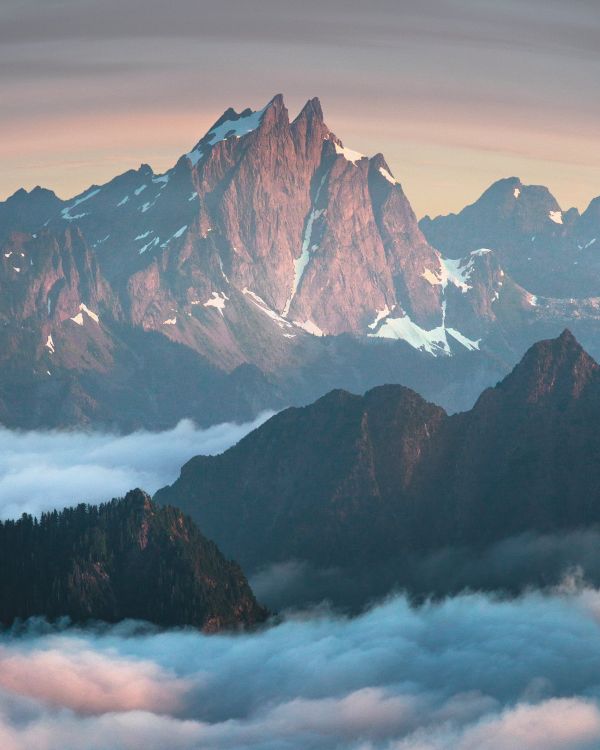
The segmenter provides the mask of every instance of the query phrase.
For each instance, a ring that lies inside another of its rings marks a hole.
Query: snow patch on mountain
[[[478,350],[481,339],[473,340],[469,339],[463,334],[459,331],[450,327],[446,328],[447,333],[451,335],[454,338],[468,350]]]
[[[186,155],[194,167],[204,154],[205,147],[211,147],[220,142],[232,137],[239,138],[257,129],[261,123],[262,117],[266,109],[266,107],[261,110],[253,112],[246,116],[233,120],[227,120],[211,130],[207,134],[194,149]]]
[[[450,351],[446,337],[446,331],[443,325],[427,331],[411,320],[410,316],[406,315],[398,318],[387,318],[377,332],[367,334],[370,337],[374,337],[404,340],[414,348],[422,350],[434,355],[442,352],[449,355]]]
[[[218,310],[222,317],[224,316],[223,310],[225,309],[225,303],[229,298],[224,293],[220,292],[212,292],[211,298],[202,304],[205,307],[213,307]]]
[[[378,171],[387,181],[393,185],[395,185],[399,184],[397,180],[393,177],[389,171],[383,167],[380,167]]]
[[[287,317],[292,302],[296,294],[307,266],[310,260],[311,254],[318,247],[316,244],[311,247],[311,242],[314,222],[325,213],[325,209],[319,209],[313,208],[307,221],[302,243],[301,254],[298,258],[294,260],[294,277],[290,296],[287,301],[282,314],[283,317]],[[315,195],[314,206],[318,202],[328,174],[324,174]]]
[[[81,218],[86,215],[85,213],[76,215],[74,216],[70,213],[73,209],[92,198],[100,192],[101,188],[100,188],[89,191],[75,200],[71,205],[61,210],[61,214],[63,219],[68,221],[72,221],[76,219]]]
[[[381,320],[389,316],[394,308],[394,305],[391,310],[386,304],[382,310],[376,310],[376,316],[373,322],[367,326],[371,329],[375,329]]]
[[[473,260],[440,258],[442,270],[442,285],[444,289],[449,282],[465,293],[473,287],[468,284],[473,268]]]
[[[292,324],[267,305],[267,304],[261,297],[250,290],[246,287],[244,287],[243,292],[253,303],[256,307],[273,320],[282,328],[292,328]]]
[[[139,250],[139,254],[143,254],[147,249],[153,246],[158,245],[160,241],[160,237],[156,237],[146,244]]]
[[[394,318],[381,316],[383,311],[378,312],[375,320],[368,327],[375,330],[380,322],[384,321],[380,328],[373,333],[368,333],[368,337],[374,337],[404,340],[414,348],[436,356],[441,355],[452,355],[452,350],[447,337],[448,333],[456,341],[469,350],[479,349],[480,339],[476,340],[470,339],[459,331],[446,325],[446,302],[444,301],[442,307],[442,324],[429,330],[424,329],[412,320],[409,315]]]
[[[319,209],[311,211],[307,224],[302,245],[301,254],[298,259],[294,259],[294,277],[290,296],[287,301],[282,313],[283,317],[287,317],[292,302],[296,294],[311,256],[311,252],[318,248],[316,244],[310,247],[313,225],[316,220],[325,213],[325,209]]]
[[[455,286],[465,293],[473,287],[468,282],[474,267],[474,262],[472,258],[468,256],[466,258],[452,259],[440,256],[440,271],[434,271],[427,269],[422,273],[422,277],[432,285],[441,285],[444,290],[449,283]],[[480,249],[470,254],[471,256],[480,255],[490,251],[486,249]]]
[[[325,336],[324,332],[313,322],[309,320],[305,320],[304,322],[294,321],[294,324],[308,333],[315,336],[320,337]]]
[[[79,308],[79,313],[69,319],[78,325],[82,326],[84,325],[83,312],[97,324],[99,324],[99,316],[88,308],[84,303],[80,303]]]
[[[99,324],[99,316],[88,308],[84,303],[80,303],[79,309],[83,312],[89,317],[96,323]]]
[[[177,239],[181,237],[187,228],[187,225],[185,225],[180,228],[168,239],[163,243],[161,245],[162,248],[166,247],[173,239]]]
[[[345,147],[335,142],[335,150],[338,155],[342,155],[347,161],[355,165],[357,162],[366,157],[362,154],[358,152]]]
[[[563,220],[562,211],[558,210],[559,211],[550,211],[548,215],[548,218],[555,223],[558,224],[562,225],[563,224]]]

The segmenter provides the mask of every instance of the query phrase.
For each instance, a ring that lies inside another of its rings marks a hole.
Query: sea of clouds
[[[209,636],[190,630],[159,631],[138,623],[82,629],[61,629],[38,621],[0,635],[0,746],[4,750],[131,750],[142,747],[148,750],[457,750],[591,750],[600,747],[600,593],[590,588],[530,594],[508,601],[472,594],[412,609],[402,596],[391,599],[352,619],[321,611],[299,613],[256,633]]]
[[[139,487],[151,493],[175,480],[183,463],[198,454],[216,454],[224,451],[272,415],[265,412],[252,422],[243,424],[224,423],[201,430],[189,420],[183,420],[173,429],[161,432],[141,431],[126,435],[77,431],[35,431],[23,432],[0,429],[0,519],[19,517],[24,511],[37,515],[43,511],[84,502],[96,503],[123,495],[130,489]]]

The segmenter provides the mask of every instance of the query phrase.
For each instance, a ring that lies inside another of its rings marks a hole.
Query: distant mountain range
[[[581,216],[573,209],[563,212],[545,188],[523,186],[517,179],[502,180],[459,215],[418,222],[400,185],[381,154],[368,158],[346,147],[326,126],[319,101],[313,98],[291,122],[280,95],[259,111],[226,111],[203,138],[168,171],[157,176],[146,164],[64,202],[43,188],[17,192],[0,206],[0,421],[9,426],[29,427],[89,424],[130,429],[141,425],[158,429],[190,415],[203,425],[226,419],[247,419],[263,409],[310,402],[335,386],[363,390],[384,382],[402,382],[452,410],[470,407],[480,390],[504,375],[533,341],[570,326],[592,354],[599,355],[600,280],[600,198]]]
[[[559,338],[536,343],[517,366],[500,384],[483,392],[471,411],[448,416],[444,410],[403,386],[383,386],[360,397],[341,390],[333,391],[310,406],[282,411],[221,456],[192,458],[182,469],[179,480],[155,494],[156,502],[177,505],[189,513],[226,553],[238,559],[250,574],[270,565],[296,560],[322,570],[354,570],[356,577],[371,575],[365,597],[373,596],[380,584],[372,581],[385,570],[385,586],[402,585],[421,590],[431,582],[422,570],[415,574],[415,564],[450,549],[469,550],[474,557],[517,535],[551,535],[596,528],[600,521],[600,368],[567,330]],[[551,553],[546,549],[545,583],[558,583],[548,559]],[[519,552],[525,558],[527,545],[522,543]],[[453,585],[462,586],[459,575]]]
[[[458,258],[481,247],[492,248],[498,261],[512,279],[537,297],[537,304],[550,305],[552,300],[575,298],[599,298],[600,292],[600,196],[593,200],[582,215],[575,207],[564,212],[546,187],[538,186],[524,186],[517,177],[497,181],[474,203],[455,215],[442,216],[432,219],[425,217],[420,223],[420,227],[431,243],[449,258]]]
[[[25,515],[19,520],[0,522],[0,623],[10,625],[17,619],[41,616],[54,619],[66,616],[79,623],[95,620],[114,622],[128,618],[145,620],[163,626],[193,626],[209,632],[251,626],[264,621],[267,613],[256,601],[240,568],[234,563],[225,560],[215,545],[202,536],[193,522],[176,509],[156,507],[145,493],[134,489],[126,497],[96,507],[85,505],[45,514],[39,520]]]

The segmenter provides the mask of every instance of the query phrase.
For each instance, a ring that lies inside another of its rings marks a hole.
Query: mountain
[[[446,249],[441,238],[427,239],[428,222],[420,228],[405,193],[381,154],[369,158],[346,147],[326,125],[319,100],[313,99],[291,120],[280,94],[259,111],[228,109],[198,142],[162,175],[143,164],[64,202],[46,190],[19,191],[0,206],[0,421],[9,426],[28,427],[86,424],[131,429],[140,426],[159,428],[189,416],[204,424],[225,419],[246,419],[262,409],[307,403],[335,386],[364,390],[390,380],[414,387],[453,410],[471,407],[480,389],[501,377],[536,338],[558,333],[568,322],[591,350],[597,344],[598,301],[588,295],[590,280],[568,298],[540,297],[511,272],[503,253],[475,242]],[[597,210],[591,207],[580,219],[584,236],[592,230]]]
[[[432,555],[450,547],[480,551],[518,534],[552,534],[600,523],[600,438],[597,427],[600,416],[600,368],[567,330],[558,339],[537,342],[502,383],[484,391],[471,411],[451,415],[402,386],[383,386],[360,396],[335,390],[308,407],[281,412],[219,457],[198,456],[183,466],[179,480],[155,494],[156,502],[178,505],[198,521],[224,550],[253,572],[265,566],[300,559],[319,569],[355,568],[362,572],[393,564],[397,582],[405,583],[410,558]]]
[[[502,266],[515,282],[537,296],[551,298],[580,298],[600,296],[600,257],[597,244],[600,240],[600,197],[594,199],[582,215],[574,207],[564,212],[546,187],[525,185],[515,176],[495,182],[475,203],[464,208],[460,213],[421,219],[420,227],[430,242],[448,257],[457,258],[481,247],[492,249]]]
[[[9,625],[16,619],[40,616],[54,619],[66,616],[77,622],[96,620],[114,622],[128,618],[147,620],[161,626],[194,626],[210,632],[228,628],[246,627],[262,622],[267,614],[257,603],[242,571],[236,564],[225,560],[215,545],[203,536],[193,522],[176,509],[155,506],[145,493],[134,489],[126,497],[96,507],[84,505],[42,515],[40,521],[24,514],[21,519],[0,524],[0,622]]]
[[[52,191],[37,186],[32,190],[28,192],[21,188],[5,201],[0,203],[0,239],[5,242],[13,232],[30,232],[47,223],[60,211],[64,204]]]

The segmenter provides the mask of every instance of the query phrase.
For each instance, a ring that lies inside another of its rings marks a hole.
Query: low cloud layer
[[[251,423],[218,425],[201,430],[188,420],[181,421],[174,429],[155,433],[142,431],[123,436],[93,432],[15,432],[0,428],[0,519],[13,518],[26,511],[36,515],[43,511],[83,502],[98,503],[123,494],[134,487],[140,487],[151,493],[176,479],[182,464],[196,454],[214,454],[222,452],[264,421],[270,415],[264,414]]]
[[[475,594],[413,609],[399,596],[352,620],[316,613],[292,617],[278,625],[250,635],[207,636],[191,631],[161,632],[132,623],[92,630],[63,630],[37,622],[0,636],[0,744],[4,750],[53,749],[124,750],[138,746],[153,750],[176,749],[401,750],[591,750],[600,746],[600,592],[588,589],[570,593],[532,594],[506,603]]]
[[[250,572],[250,582],[257,597],[274,611],[327,604],[340,611],[357,612],[393,591],[406,592],[415,602],[431,597],[438,599],[466,592],[492,592],[504,596],[515,596],[532,589],[549,590],[570,581],[572,585],[584,584],[600,588],[600,530],[592,527],[551,534],[526,533],[511,537],[479,550],[460,547],[443,548],[431,554],[402,554],[400,549],[397,557],[376,565],[342,568],[319,569],[304,561],[290,560]]]

